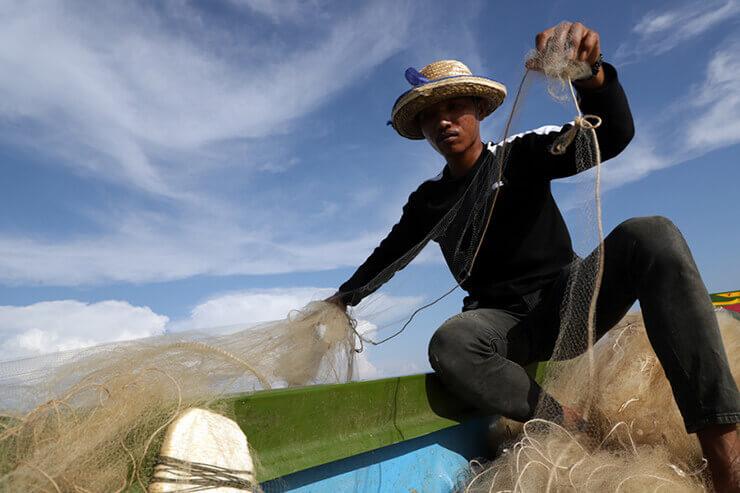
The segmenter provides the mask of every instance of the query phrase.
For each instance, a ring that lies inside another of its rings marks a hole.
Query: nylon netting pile
[[[466,492],[525,492],[570,491],[627,492],[662,491],[682,492],[712,491],[697,438],[687,434],[668,381],[649,343],[640,314],[630,314],[595,344],[592,354],[595,373],[589,375],[590,359],[587,353],[569,361],[556,363],[557,369],[550,368],[544,388],[560,402],[581,409],[588,404],[594,426],[586,431],[562,427],[546,409],[538,411],[541,416],[524,424],[508,423],[519,435],[507,443],[501,456],[475,475],[465,488]],[[725,310],[718,310],[717,317],[734,379],[740,381],[740,321]]]
[[[228,335],[177,334],[0,364],[0,489],[14,491],[123,491],[137,486],[145,490],[156,460],[165,427],[184,410],[196,406],[230,415],[225,395],[274,387],[346,382],[353,376],[354,349],[371,339],[357,335],[354,321],[332,303],[315,302],[290,314],[285,320],[256,325]],[[544,388],[561,401],[574,405],[603,426],[584,432],[563,429],[551,419],[552,410],[542,407],[539,418],[525,424],[519,441],[467,485],[468,491],[652,491],[664,485],[674,490],[702,488],[701,457],[694,439],[685,434],[669,388],[637,318],[629,318],[593,347],[594,303],[601,277],[603,250],[597,249],[596,255],[574,267],[562,309],[560,335],[554,357],[586,351],[582,357],[550,365]],[[530,71],[526,72],[499,145],[491,146],[491,157],[475,168],[468,186],[451,209],[435,223],[427,225],[428,234],[353,295],[364,297],[374,292],[416,257],[431,240],[450,247],[455,253],[447,261],[458,285],[465,285],[496,206],[503,170],[508,165],[508,138]],[[549,92],[559,100],[574,101],[576,117],[571,129],[550,150],[559,154],[571,149],[579,169],[595,169],[591,207],[591,235],[598,246],[602,239],[599,187],[599,147],[594,130],[600,120],[580,114],[571,82],[589,72],[588,65],[572,61],[570,41],[561,29],[543,51],[529,56],[549,79]],[[739,369],[737,340],[725,340],[735,373]],[[740,327],[723,317],[723,335],[738,334]]]
[[[315,302],[289,314],[285,320],[260,324],[228,335],[214,336],[186,333],[94,347],[83,350],[0,364],[0,491],[114,492],[136,486],[146,490],[166,426],[183,411],[192,407],[207,408],[230,417],[234,413],[222,396],[280,386],[296,386],[347,381],[352,377],[354,335],[347,315],[333,304]]]

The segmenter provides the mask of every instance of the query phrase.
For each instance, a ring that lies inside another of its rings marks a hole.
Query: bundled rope
[[[241,477],[245,475],[252,475],[254,471],[242,470],[236,470],[198,462],[192,462],[166,456],[158,456],[156,469],[157,473],[166,473],[169,477],[156,476],[151,484],[162,483],[187,484],[187,487],[173,491],[186,493],[209,490],[213,488],[224,487],[253,492],[255,485],[252,481]]]

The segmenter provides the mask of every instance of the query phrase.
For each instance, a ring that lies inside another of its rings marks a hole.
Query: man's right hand
[[[336,293],[330,297],[325,299],[325,302],[334,304],[344,311],[346,311],[347,307],[340,294]]]

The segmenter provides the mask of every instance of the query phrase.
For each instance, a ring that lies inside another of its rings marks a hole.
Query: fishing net
[[[380,344],[401,332],[413,318],[415,311],[395,333],[378,340],[357,333],[355,321],[332,303],[315,302],[279,321],[252,326],[227,335],[177,334],[0,364],[0,489],[16,491],[122,491],[132,487],[145,489],[157,460],[157,452],[166,426],[185,410],[197,406],[229,416],[232,412],[223,396],[274,387],[346,382],[352,377],[354,357],[363,343]],[[614,429],[590,430],[587,437],[561,427],[552,417],[555,411],[542,406],[539,419],[526,423],[521,441],[468,486],[471,491],[537,491],[597,484],[623,490],[653,489],[654,477],[664,475],[667,467],[689,485],[696,485],[697,449],[690,439],[668,432],[676,419],[638,412],[650,396],[661,395],[670,404],[672,398],[637,323],[628,321],[600,343],[604,351],[593,351],[594,308],[603,266],[601,214],[598,194],[600,154],[595,131],[601,120],[581,113],[571,81],[590,73],[587,64],[571,61],[572,47],[565,28],[559,28],[545,50],[530,55],[528,63],[548,76],[548,92],[561,101],[573,101],[576,117],[569,130],[556,141],[549,152],[560,154],[572,151],[578,170],[595,169],[589,230],[597,249],[592,262],[575,263],[561,310],[561,328],[555,354],[573,354],[574,348],[586,351],[583,357],[552,368],[544,388],[564,402],[574,401],[589,416],[597,416]],[[486,234],[494,220],[504,170],[509,165],[509,133],[531,71],[527,71],[517,94],[500,143],[488,145],[491,152],[472,172],[465,188],[448,206],[414,224],[419,235],[397,252],[397,259],[359,288],[343,295],[354,301],[368,297],[411,262],[430,241],[440,244],[456,285],[419,309],[429,306],[459,287],[467,288]],[[630,387],[617,393],[611,387],[622,380]]]
[[[99,492],[122,491],[133,486],[145,489],[154,466],[164,430],[181,412],[193,407],[205,408],[230,416],[233,412],[224,396],[274,387],[347,382],[352,376],[354,334],[347,315],[332,303],[314,302],[300,310],[293,311],[285,320],[255,325],[230,334],[217,336],[188,333],[99,346],[77,351],[0,364],[0,424],[0,491],[30,491]]]
[[[599,413],[589,430],[566,428],[552,419],[536,418],[524,424],[508,423],[520,433],[502,446],[503,454],[471,480],[464,491],[468,492],[533,491],[617,491],[632,492],[655,491],[665,487],[667,491],[690,492],[711,490],[706,474],[706,465],[696,436],[686,434],[681,415],[675,403],[670,385],[648,340],[640,314],[630,314],[594,345],[592,359],[585,354],[565,363],[546,383],[547,390],[561,403],[572,406],[581,406],[588,391],[599,389],[590,396],[591,414]],[[740,321],[725,310],[717,310],[717,317],[734,379],[740,381]],[[591,364],[595,370],[594,377],[588,377]]]

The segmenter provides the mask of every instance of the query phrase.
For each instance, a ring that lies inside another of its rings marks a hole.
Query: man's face
[[[424,109],[417,115],[423,135],[433,148],[446,158],[464,152],[478,141],[480,141],[480,134],[478,112],[475,100],[469,97],[461,97],[441,101]]]

